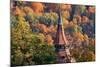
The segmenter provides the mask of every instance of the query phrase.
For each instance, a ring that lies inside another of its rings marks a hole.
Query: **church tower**
[[[61,10],[60,8],[57,13],[58,13],[58,19],[57,30],[55,40],[54,42],[57,56],[57,63],[70,63],[71,62],[70,59],[70,54],[68,46],[68,41],[66,39],[63,28],[62,23]]]

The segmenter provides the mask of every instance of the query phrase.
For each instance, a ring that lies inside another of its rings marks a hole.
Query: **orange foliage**
[[[87,10],[91,13],[95,13],[95,7],[89,7],[89,10]]]
[[[74,35],[75,40],[76,39],[81,39],[79,40],[84,41],[84,37],[82,33],[78,32],[75,32]]]
[[[89,41],[91,45],[95,45],[95,39],[89,39]]]
[[[51,45],[53,44],[53,40],[51,36],[52,35],[46,35],[46,42]]]
[[[54,32],[55,33],[56,32],[56,28],[52,25],[48,28],[48,32]]]
[[[14,12],[15,15],[18,15],[25,16],[25,14],[23,10],[22,10],[17,6],[16,5]]]
[[[82,22],[85,23],[87,23],[89,20],[87,16],[83,16],[82,18]]]
[[[84,40],[88,40],[89,39],[87,35],[85,33],[84,35]]]
[[[16,15],[20,15],[21,13],[21,11],[19,7],[17,6],[16,5],[14,14]]]
[[[32,3],[33,12],[37,14],[39,14],[43,13],[44,9],[44,7],[42,3]]]
[[[37,24],[34,25],[34,27],[35,27],[44,33],[48,33],[48,27],[46,25],[37,23]]]

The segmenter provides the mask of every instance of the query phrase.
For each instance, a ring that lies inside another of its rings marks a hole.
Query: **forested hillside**
[[[57,9],[58,11],[58,4],[50,3],[41,3],[22,1],[14,1],[12,2],[11,3],[11,22],[10,20],[11,28],[11,65],[30,65],[47,64],[51,64],[56,63],[56,56],[54,44],[54,39],[56,34],[58,18]],[[70,50],[71,54],[76,60],[76,62],[81,62],[94,61],[95,59],[95,6],[77,5],[65,4],[61,4],[62,16],[63,20],[63,24],[64,32],[66,36],[66,40],[67,39],[70,46]]]

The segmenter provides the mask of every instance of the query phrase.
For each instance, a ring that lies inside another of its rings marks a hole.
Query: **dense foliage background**
[[[20,1],[13,1],[15,2],[11,2],[11,65],[28,65],[45,64],[49,64],[56,63],[56,56],[54,44],[53,44],[57,27],[58,16],[57,12],[58,8],[58,4],[46,3],[40,3]],[[77,62],[81,62],[94,61],[95,59],[95,6],[76,5],[64,4],[61,5],[61,6],[63,22],[63,26],[66,37],[70,45],[70,50],[72,57],[74,57],[76,61]]]

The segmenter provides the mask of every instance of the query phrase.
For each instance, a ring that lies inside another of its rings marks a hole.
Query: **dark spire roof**
[[[55,44],[63,45],[68,43],[67,42],[64,32],[62,24],[62,23],[61,10],[59,9],[57,13],[58,13],[58,23],[56,36],[55,40]]]
[[[58,24],[61,25],[62,25],[62,21],[61,12],[59,10],[58,15]]]

